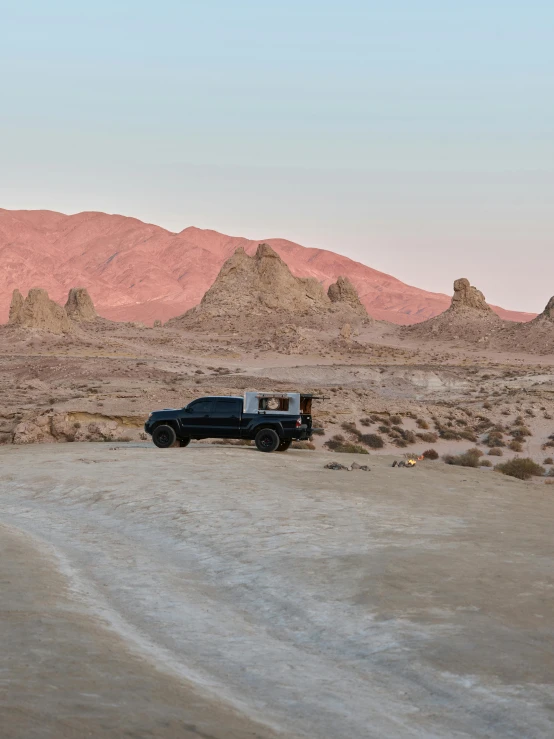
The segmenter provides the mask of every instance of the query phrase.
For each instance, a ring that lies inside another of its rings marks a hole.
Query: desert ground
[[[412,469],[392,468],[390,454],[370,457],[370,472],[325,470],[330,452],[291,450],[284,455],[264,455],[251,448],[200,444],[184,449],[159,450],[148,443],[63,443],[3,446],[0,450],[2,496],[1,531],[3,681],[1,697],[2,736],[11,739],[90,737],[426,737],[549,738],[554,734],[553,679],[554,548],[551,529],[554,501],[548,487],[521,482],[488,470],[459,468],[428,460]],[[360,460],[360,455],[343,454],[340,461]]]
[[[535,320],[518,324],[501,320],[466,279],[455,281],[451,308],[425,322],[407,328],[370,318],[351,283],[341,277],[325,292],[317,280],[294,277],[272,249],[262,244],[254,256],[236,251],[197,307],[163,324],[116,323],[98,316],[86,289],[72,289],[63,308],[41,290],[13,294],[9,324],[0,327],[0,526],[2,594],[2,739],[153,737],[357,739],[420,738],[549,739],[554,735],[553,566],[554,460],[554,299]],[[283,454],[262,454],[243,440],[192,442],[188,448],[156,449],[144,432],[144,421],[153,409],[182,407],[196,396],[238,394],[255,389],[314,392],[314,435]],[[506,476],[497,465],[529,457],[535,465],[528,481]],[[413,469],[391,466],[406,456],[423,457]],[[329,462],[369,467],[369,471],[327,469]]]

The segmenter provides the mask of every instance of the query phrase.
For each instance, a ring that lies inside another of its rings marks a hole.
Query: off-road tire
[[[282,440],[278,446],[276,451],[280,452],[284,452],[288,450],[292,443],[292,440],[288,439],[289,440]]]
[[[160,425],[155,428],[152,434],[152,442],[159,448],[169,448],[176,442],[176,432],[171,426],[163,424],[165,425]]]
[[[256,447],[260,451],[269,453],[277,450],[281,442],[280,438],[276,431],[270,428],[261,429],[256,435],[255,440]]]
[[[179,446],[182,448],[187,447],[190,443],[191,439],[190,438],[186,438],[184,439],[180,439],[179,442]]]

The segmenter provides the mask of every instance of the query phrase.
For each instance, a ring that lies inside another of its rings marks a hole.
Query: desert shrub
[[[479,465],[482,467],[492,467],[492,463],[491,461],[486,459],[482,459],[481,461],[480,459]]]
[[[528,428],[524,426],[519,426],[514,428],[510,431],[510,435],[515,439],[522,439],[528,436],[532,436],[532,432]]]
[[[473,442],[477,442],[477,437],[475,433],[469,429],[464,429],[459,432],[459,434],[460,438]]]
[[[370,421],[371,419],[372,423],[385,423],[385,419],[384,419],[380,416],[375,414],[371,414],[370,417]]]
[[[345,437],[340,434],[336,434],[330,439],[325,442],[324,445],[331,450],[335,450],[337,447],[342,445],[345,441]]]
[[[479,466],[479,461],[481,454],[478,450],[469,450],[459,455],[444,455],[443,459],[446,464],[468,467],[473,467],[475,468]]]
[[[394,443],[397,447],[402,448],[403,448],[407,447],[408,443],[407,442],[404,438],[400,437],[395,439],[394,438]]]
[[[427,430],[429,429],[429,425],[424,419],[420,418],[416,419],[416,424],[420,429]]]
[[[503,436],[502,432],[498,431],[491,431],[484,440],[486,445],[490,447],[502,447],[507,446],[503,440]]]
[[[547,479],[546,481],[545,479],[545,484],[550,485],[554,485],[554,478],[553,480],[549,479]]]
[[[436,433],[432,432],[425,432],[423,433],[418,433],[416,434],[417,438],[425,442],[430,443],[436,443],[438,439],[438,435]]]
[[[548,457],[544,460],[543,464],[547,465],[551,465],[554,464],[554,460],[552,457]]]
[[[393,425],[399,425],[403,423],[401,416],[397,415],[392,415],[391,417],[390,415],[390,420]]]
[[[456,424],[459,426],[467,426],[468,424],[467,420],[465,419],[456,419]]]
[[[342,453],[361,453],[368,454],[367,450],[360,446],[351,442],[347,442],[343,436],[339,434],[337,434],[323,444],[332,451]]]
[[[544,419],[550,420],[552,419],[552,415],[549,415],[551,414],[545,412],[544,415]]]
[[[357,444],[347,442],[343,444],[333,450],[336,452],[339,453],[347,453],[368,454],[367,449]]]
[[[520,441],[514,439],[508,444],[508,448],[513,451],[517,452],[521,452],[523,448],[523,447]]]
[[[382,433],[389,433],[390,429],[390,427],[385,425],[380,425],[378,428],[378,430]]]
[[[424,451],[422,456],[426,459],[433,460],[435,460],[439,458],[439,456],[438,452],[434,449],[429,449],[425,451]]]
[[[375,449],[379,449],[383,448],[384,442],[381,436],[377,434],[364,434],[360,436],[360,441],[362,442],[371,448]]]
[[[403,435],[404,431],[401,427],[396,424],[391,427],[391,430],[401,435]]]
[[[365,417],[360,419],[360,424],[365,427],[371,426],[374,423],[371,418],[367,417]]]
[[[412,444],[416,442],[416,436],[414,432],[409,430],[404,430],[402,435],[404,439],[407,443]]]
[[[315,450],[316,448],[314,444],[308,441],[293,441],[292,445],[291,445],[293,449],[311,450]]]
[[[487,401],[488,402],[483,403],[483,408],[487,410],[490,410],[492,407],[491,403]]]
[[[493,447],[488,451],[489,456],[503,456],[503,453],[501,449],[497,447]]]
[[[506,462],[496,465],[495,469],[503,474],[523,480],[528,480],[533,476],[543,476],[545,471],[543,467],[530,458],[516,458]]]
[[[444,429],[439,432],[441,437],[442,438],[446,440],[460,440],[461,438],[460,434],[456,432],[449,429]]]
[[[341,424],[341,428],[346,431],[350,433],[358,433],[358,430],[355,423],[346,421],[342,423]]]
[[[514,421],[514,425],[519,426],[524,424],[525,423],[524,418],[520,415],[518,415]]]
[[[531,409],[526,409],[526,411],[525,412],[528,417],[534,418],[535,416],[535,414],[533,410]]]
[[[311,432],[313,436],[314,435],[318,435],[322,436],[325,435],[325,430],[322,428],[318,427],[316,428],[312,428]]]

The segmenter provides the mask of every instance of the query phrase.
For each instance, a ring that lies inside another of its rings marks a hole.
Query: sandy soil
[[[2,578],[2,690],[0,697],[2,736],[17,739],[52,737],[309,737],[313,739],[469,737],[550,739],[554,733],[553,699],[554,553],[551,528],[554,501],[548,487],[522,483],[490,471],[453,468],[439,462],[422,464],[413,470],[390,468],[391,456],[371,457],[371,472],[335,472],[323,469],[328,453],[291,451],[284,455],[262,455],[252,449],[200,446],[160,451],[148,445],[75,443],[0,447]]]

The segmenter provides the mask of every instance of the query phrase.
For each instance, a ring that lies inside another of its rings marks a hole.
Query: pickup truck
[[[243,396],[212,396],[195,399],[182,409],[165,409],[152,412],[145,423],[145,432],[151,436],[154,444],[161,449],[177,445],[185,448],[192,439],[222,438],[254,440],[258,450],[265,452],[286,451],[294,440],[308,440],[312,434],[311,405],[315,395],[296,393],[248,392]]]

